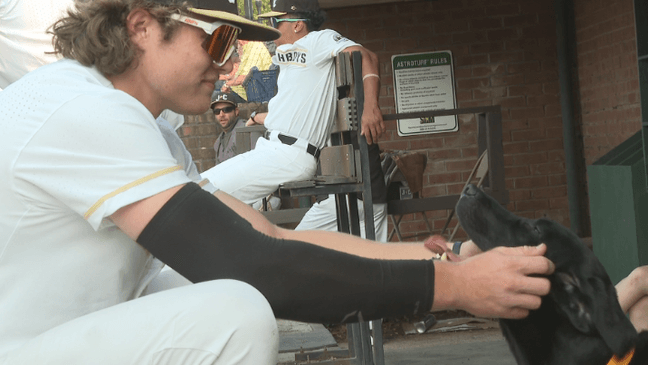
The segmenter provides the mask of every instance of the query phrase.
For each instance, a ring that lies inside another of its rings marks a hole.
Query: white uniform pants
[[[277,140],[268,140],[264,138],[259,138],[253,150],[235,156],[202,173],[202,177],[208,179],[217,188],[248,204],[252,204],[277,190],[278,186],[283,183],[310,179],[314,176],[316,169],[316,159],[300,146],[284,144]]]
[[[337,231],[337,218],[335,196],[330,194],[328,198],[313,205],[307,212],[295,230],[316,230]],[[373,204],[376,241],[383,242],[387,242],[387,233],[388,227],[386,216],[386,204]],[[364,213],[363,202],[358,199],[358,210],[360,218],[360,225],[361,237],[365,237]]]
[[[51,364],[60,365],[142,365],[181,364],[185,365],[224,364],[276,365],[279,337],[275,319],[269,304],[257,290],[247,284],[232,280],[216,280],[208,282],[180,287],[145,296],[77,318],[35,337],[0,360],[1,365]]]

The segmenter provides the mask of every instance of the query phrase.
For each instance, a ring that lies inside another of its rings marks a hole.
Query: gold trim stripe
[[[84,219],[88,219],[104,202],[113,197],[136,186],[140,185],[153,179],[183,169],[181,166],[177,165],[177,166],[167,168],[154,173],[132,182],[104,196],[97,201],[84,215]]]

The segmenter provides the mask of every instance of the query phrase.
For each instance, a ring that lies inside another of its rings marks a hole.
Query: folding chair
[[[488,150],[485,150],[480,156],[477,161],[470,174],[462,190],[462,191],[470,184],[476,179],[477,180],[476,187],[481,187],[482,186],[489,169],[488,158]],[[442,230],[441,233],[443,235],[448,227],[449,224],[455,213],[454,207],[450,212],[450,213]],[[461,224],[457,223],[448,239],[451,243],[453,239],[460,225]]]
[[[383,171],[385,176],[386,184],[389,187],[392,182],[402,181],[406,184],[410,191],[412,199],[417,199],[421,197],[423,182],[423,174],[427,164],[427,157],[424,153],[404,151],[391,151],[384,153],[383,159]],[[425,211],[419,211],[412,214],[420,213],[429,232],[406,236],[401,234],[399,225],[404,215],[399,215],[387,214],[392,223],[392,229],[388,237],[389,242],[396,233],[399,241],[424,235],[431,234],[432,228],[427,218]]]

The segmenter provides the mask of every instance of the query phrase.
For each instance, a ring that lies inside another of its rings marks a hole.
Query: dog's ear
[[[554,276],[555,280],[553,280],[551,294],[560,310],[565,314],[575,328],[581,333],[590,334],[596,330],[592,319],[591,302],[591,298],[587,294],[583,293],[584,289],[582,283],[577,276],[572,273],[558,272]]]
[[[636,331],[623,312],[618,302],[616,291],[611,282],[607,282],[595,276],[583,280],[573,273],[558,272],[554,277],[552,292],[552,296],[560,309],[569,319],[573,326],[580,332],[592,335],[598,333],[610,349],[619,356],[625,355],[635,343],[637,335]]]

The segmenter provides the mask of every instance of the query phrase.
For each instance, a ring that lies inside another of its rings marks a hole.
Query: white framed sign
[[[394,84],[394,94],[397,113],[418,112],[422,111],[456,109],[456,102],[453,61],[451,51],[442,51],[397,55],[392,56],[392,64]],[[397,124],[398,136],[405,136],[458,131],[458,119],[456,115],[446,116],[405,119],[398,119]]]

